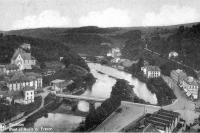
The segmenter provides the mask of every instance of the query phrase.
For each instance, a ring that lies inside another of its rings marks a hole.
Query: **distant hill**
[[[63,44],[61,43],[50,40],[39,39],[30,37],[27,37],[15,35],[5,35],[0,37],[0,63],[9,63],[11,58],[13,54],[15,49],[19,47],[22,43],[30,43],[31,45],[31,51],[33,56],[41,63],[46,61],[59,60],[59,57],[64,57],[65,61],[65,63],[70,64],[70,63],[73,64],[81,66],[87,69],[88,69],[88,67],[84,60],[78,55],[69,48]]]
[[[155,26],[145,27],[128,27],[120,28],[122,27],[105,28],[101,28],[93,26],[82,27],[74,28],[47,28],[29,29],[15,30],[6,32],[3,34],[26,36],[35,38],[46,39],[60,42],[72,49],[76,52],[79,53],[87,54],[92,55],[104,55],[109,51],[110,47],[106,45],[102,45],[102,44],[109,43],[111,47],[119,47],[127,51],[122,53],[126,53],[129,49],[133,48],[134,50],[130,51],[129,53],[125,55],[125,57],[129,57],[134,56],[138,52],[137,49],[138,49],[135,40],[139,37],[140,39],[139,43],[142,44],[147,43],[143,41],[149,39],[150,39],[158,37],[162,38],[166,40],[170,36],[176,33],[178,29],[180,26],[191,27],[198,23],[190,23],[188,24],[183,24],[168,26],[159,26],[153,27]],[[155,42],[155,45],[160,44],[160,43]],[[138,37],[138,33],[140,34]],[[140,47],[139,49],[141,49],[141,45]],[[132,54],[134,51],[133,55]]]

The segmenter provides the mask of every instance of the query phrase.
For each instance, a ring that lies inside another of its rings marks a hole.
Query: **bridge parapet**
[[[62,94],[56,94],[57,97],[65,98],[78,100],[79,101],[83,100],[88,102],[91,103],[102,102],[106,100],[107,99],[102,98],[98,98],[89,96],[79,95],[81,96],[76,95]]]

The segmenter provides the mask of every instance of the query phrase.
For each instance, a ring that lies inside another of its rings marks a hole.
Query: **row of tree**
[[[120,102],[123,100],[124,101],[133,101],[134,97],[134,95],[132,87],[128,85],[128,82],[122,79],[117,79],[117,80],[116,84],[112,87],[112,90],[110,98],[109,98],[102,103],[101,106],[96,109],[91,109],[89,113],[86,118],[85,123],[83,126],[79,127],[78,131],[87,131],[92,128],[96,127],[98,125],[104,120],[114,111],[120,106]]]

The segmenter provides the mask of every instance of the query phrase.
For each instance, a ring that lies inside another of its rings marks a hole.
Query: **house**
[[[19,47],[25,50],[30,50],[31,49],[31,45],[27,43],[24,43]]]
[[[145,67],[141,67],[141,71],[143,71],[143,74],[148,78],[156,78],[161,76],[161,71],[159,67],[157,66],[143,66]]]
[[[111,61],[114,63],[118,63],[120,60],[121,52],[119,48],[112,48],[112,50],[107,53],[108,58],[109,57],[113,57],[114,59]]]
[[[171,75],[171,77],[182,89],[183,87],[183,89],[188,97],[190,97],[190,95],[193,99],[197,99],[198,98],[199,84],[197,80],[192,77],[188,77],[186,73],[179,69],[175,70],[173,70],[170,75]]]
[[[72,80],[68,81],[66,81],[61,79],[57,79],[52,81],[50,82],[52,83],[50,83],[52,87],[52,90],[56,92],[63,92],[64,89],[67,89],[67,86],[73,83],[73,81]]]
[[[183,88],[186,93],[186,95],[189,96],[187,97],[192,96],[193,99],[198,99],[198,95],[199,85],[197,81],[198,80],[196,80],[192,77],[188,77],[184,79],[180,81],[180,82],[179,86]]]
[[[0,73],[3,74],[7,74],[5,75],[11,74],[15,72],[19,72],[20,70],[18,66],[14,64],[8,64],[4,65],[0,65]]]
[[[11,104],[13,99],[12,92],[6,91],[0,91],[0,100],[1,104],[10,105]]]
[[[36,65],[36,60],[32,55],[31,57],[31,53],[29,53],[20,48],[16,49],[11,59],[11,64],[14,64],[18,66],[20,70],[28,69],[32,69],[32,66],[35,65]]]
[[[180,114],[176,112],[166,110],[162,109],[160,109],[160,110],[156,112],[146,119],[146,123],[151,124],[158,130],[161,132],[172,132],[177,125],[180,120]]]
[[[18,95],[14,95],[13,98],[15,103],[24,104],[29,104],[34,102],[34,88],[27,86],[22,89],[24,90],[19,91]]]
[[[3,132],[6,128],[6,127],[5,123],[0,123],[0,132]]]
[[[169,59],[173,57],[173,58],[178,57],[178,53],[174,51],[173,51],[169,53],[168,57]]]
[[[183,71],[183,70],[178,69],[176,70],[172,70],[170,74],[171,78],[177,83],[182,80],[186,78],[187,78],[187,74],[184,72]]]
[[[42,88],[43,84],[42,76],[39,74],[31,72],[27,73],[23,74],[25,73],[20,72],[19,73],[15,73],[12,77],[8,78],[5,82],[6,82],[6,85],[9,89],[9,91],[18,91],[25,87],[25,86],[29,86],[34,88],[35,90],[38,89]]]

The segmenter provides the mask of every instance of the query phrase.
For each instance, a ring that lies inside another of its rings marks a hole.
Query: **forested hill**
[[[104,38],[104,34],[109,34],[118,30],[116,27],[116,29],[110,28],[112,29],[93,27],[95,26],[88,26],[90,27],[72,28],[48,28],[30,29],[18,30],[6,32],[5,34],[14,35],[29,36],[29,37],[45,39],[56,41],[63,43],[67,46],[71,48],[75,51],[79,53],[83,53],[93,55],[100,55],[104,54],[105,50],[107,52],[109,48],[106,46],[101,45],[101,43],[110,43],[110,40],[105,37]]]
[[[175,51],[179,53],[179,57],[176,59],[179,60],[185,64],[190,66],[198,70],[200,70],[200,24],[194,24],[193,26],[189,27],[183,26],[179,26],[174,34],[172,34],[166,38],[167,37],[163,37],[158,34],[158,36],[150,41],[149,44],[149,48],[162,54],[162,55],[167,57],[170,51]]]
[[[68,48],[68,47],[61,43],[50,40],[46,40],[28,37],[12,35],[6,35],[2,36],[1,34],[0,39],[0,62],[3,63],[9,63],[11,58],[13,54],[15,49],[19,47],[22,43],[27,43],[31,44],[31,51],[33,56],[41,63],[45,61],[58,60],[59,60],[59,57],[64,57],[65,60],[64,61],[66,65],[71,64],[73,64],[81,66],[87,69],[89,69],[87,65],[83,59],[77,54]]]

